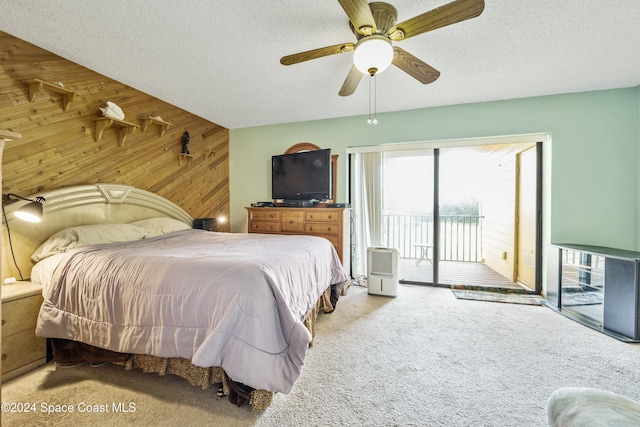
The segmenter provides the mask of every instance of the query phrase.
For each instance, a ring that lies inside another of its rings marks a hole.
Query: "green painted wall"
[[[379,125],[366,125],[366,116],[352,117],[230,130],[231,231],[246,231],[246,207],[252,202],[270,200],[270,157],[299,142],[312,142],[339,155],[339,184],[338,201],[346,200],[345,179],[346,147],[390,143],[439,140],[548,132],[553,140],[545,147],[544,164],[544,242],[570,242],[640,250],[639,224],[640,199],[637,195],[639,183],[640,144],[640,87],[623,89],[578,93],[378,114]]]

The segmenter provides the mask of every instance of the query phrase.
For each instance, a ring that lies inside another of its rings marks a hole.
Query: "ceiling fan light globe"
[[[387,37],[380,35],[372,35],[361,39],[356,46],[353,59],[355,67],[364,74],[368,74],[372,75],[386,70],[391,64],[394,56],[393,49],[391,42]],[[371,74],[372,69],[377,70]]]

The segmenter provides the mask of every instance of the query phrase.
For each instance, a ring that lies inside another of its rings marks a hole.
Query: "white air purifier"
[[[371,294],[395,297],[397,295],[398,281],[398,250],[394,248],[376,247],[370,247],[367,251],[367,271],[368,293]]]

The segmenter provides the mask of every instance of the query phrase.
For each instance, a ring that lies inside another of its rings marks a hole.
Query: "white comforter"
[[[185,230],[158,237],[132,242],[93,246],[67,255],[56,269],[51,284],[44,292],[44,302],[40,311],[36,332],[39,336],[75,340],[118,352],[188,358],[196,366],[221,366],[232,379],[258,389],[287,393],[299,375],[311,336],[301,321],[329,285],[344,282],[348,278],[330,241],[318,237],[206,232],[201,230]]]

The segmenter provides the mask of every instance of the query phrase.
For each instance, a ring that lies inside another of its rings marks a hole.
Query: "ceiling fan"
[[[421,60],[397,46],[393,46],[393,42],[397,42],[429,31],[479,16],[484,8],[484,0],[456,0],[397,24],[397,11],[394,6],[383,2],[375,2],[369,3],[365,0],[338,0],[350,20],[350,27],[357,39],[356,43],[343,43],[281,57],[280,63],[284,65],[290,65],[335,54],[354,51],[354,62],[339,92],[340,97],[353,94],[364,74],[374,75],[382,71],[392,64],[424,84],[432,83],[439,77],[440,72]]]

